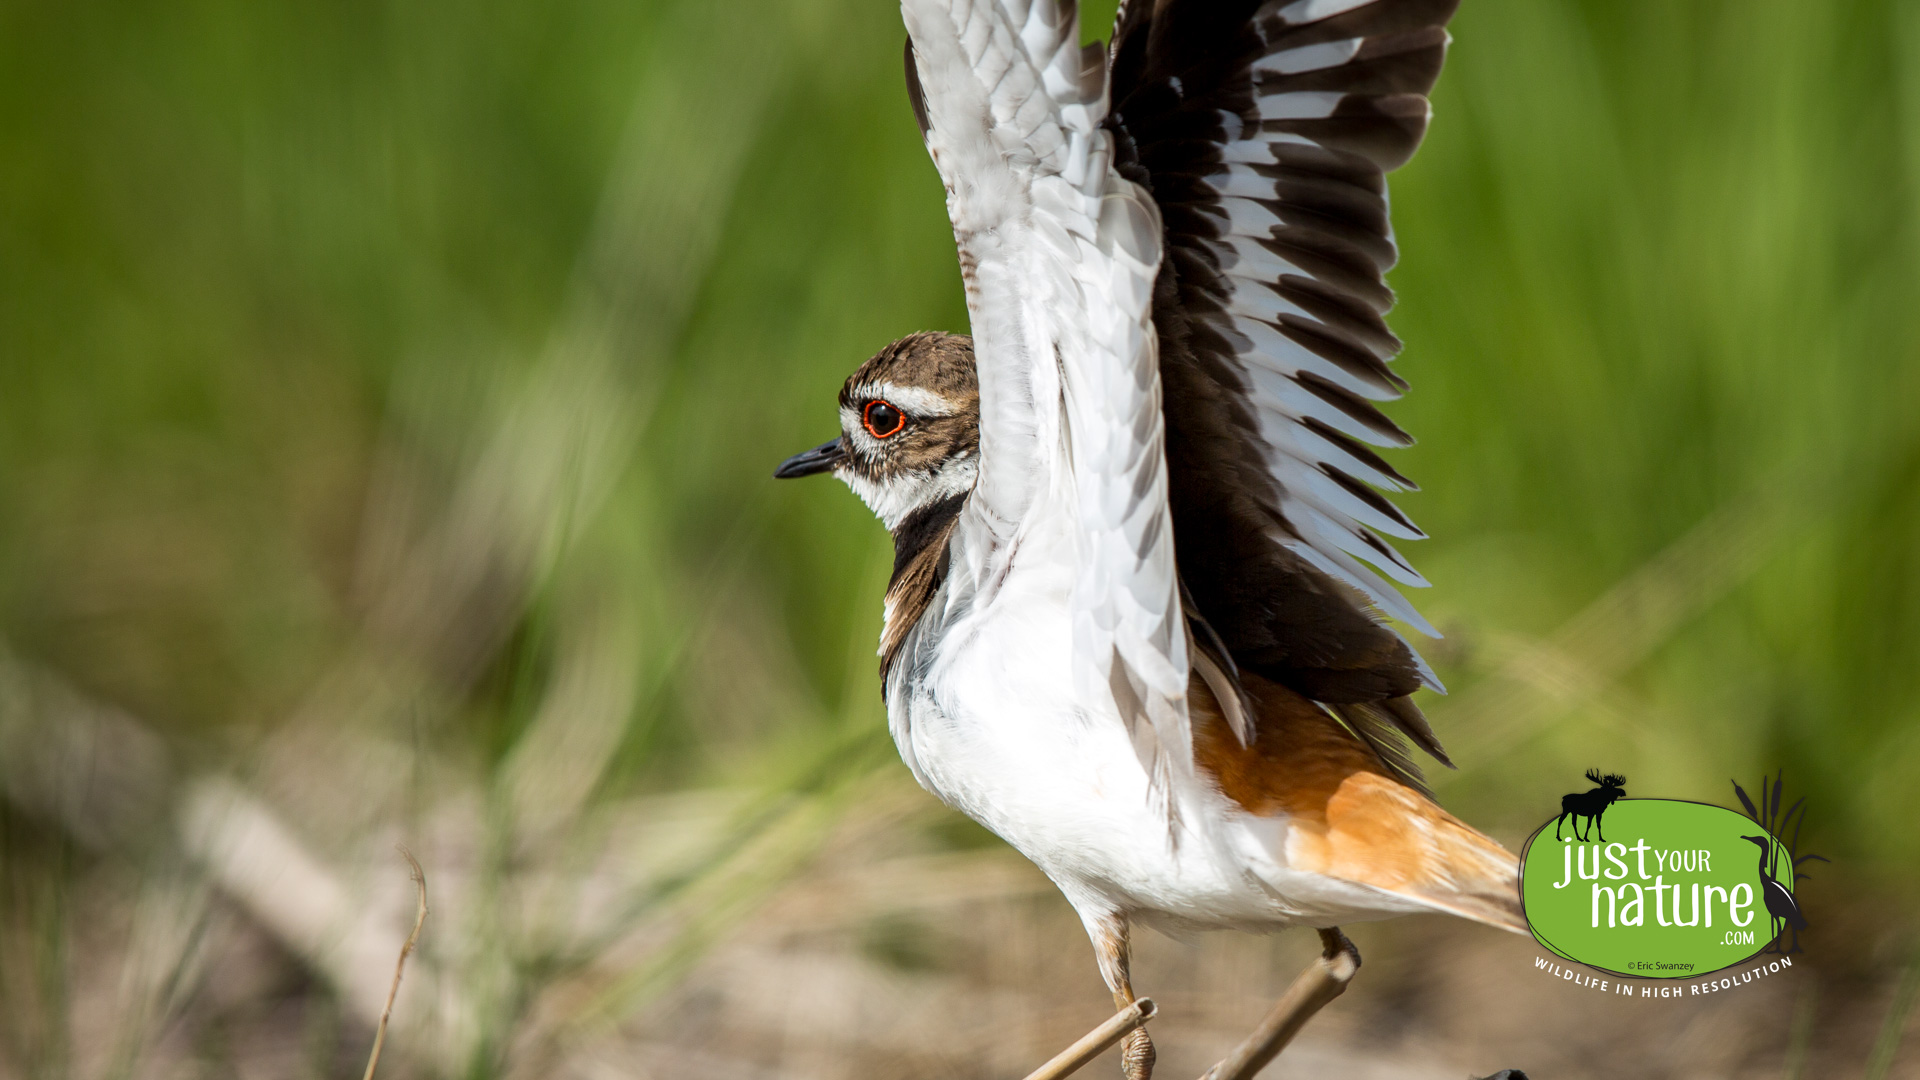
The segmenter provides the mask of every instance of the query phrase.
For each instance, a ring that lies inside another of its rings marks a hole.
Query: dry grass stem
[[[1297,978],[1258,1027],[1224,1059],[1202,1076],[1201,1080],[1249,1080],[1277,1056],[1319,1010],[1343,993],[1358,968],[1358,955],[1348,946],[1343,948],[1330,948],[1327,955],[1318,958]]]
[[[403,975],[406,961],[415,948],[428,911],[427,890],[423,868],[414,856],[403,846],[398,850],[410,866],[410,875],[417,891],[417,910],[415,922],[399,953],[389,991],[377,1026],[374,1040],[363,1080],[373,1080],[382,1050],[393,1006]]]
[[[1904,1031],[1917,1003],[1920,1003],[1920,961],[1910,965],[1896,989],[1864,1074],[1866,1080],[1885,1080],[1892,1068]]]
[[[1157,1007],[1151,998],[1140,998],[1118,1012],[1027,1076],[1024,1080],[1056,1080],[1076,1072],[1135,1029],[1142,1027],[1156,1015]]]
[[[1782,1080],[1801,1080],[1812,1043],[1817,1006],[1817,985],[1809,985],[1800,992],[1794,1012],[1785,1059],[1782,1069]]]

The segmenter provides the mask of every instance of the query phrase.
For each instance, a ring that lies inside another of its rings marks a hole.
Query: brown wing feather
[[[1427,92],[1440,70],[1454,0],[1376,0],[1358,4],[1223,0],[1136,0],[1117,19],[1111,65],[1117,159],[1129,177],[1149,188],[1162,209],[1167,256],[1156,284],[1154,316],[1160,337],[1171,504],[1181,576],[1191,600],[1237,667],[1331,706],[1396,774],[1419,784],[1399,734],[1448,761],[1409,693],[1436,682],[1415,652],[1380,616],[1382,607],[1424,629],[1417,614],[1357,557],[1410,584],[1420,579],[1374,531],[1417,538],[1419,531],[1373,487],[1400,490],[1413,486],[1363,444],[1402,445],[1411,440],[1372,403],[1398,395],[1405,385],[1386,365],[1400,345],[1381,319],[1393,299],[1381,276],[1395,261],[1383,174],[1407,160],[1425,132]]]

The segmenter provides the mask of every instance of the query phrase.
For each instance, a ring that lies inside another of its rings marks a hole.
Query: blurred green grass
[[[141,717],[195,761],[243,761],[348,653],[389,648],[368,619],[391,582],[363,570],[397,472],[410,499],[437,507],[569,341],[590,344],[592,398],[618,406],[609,442],[551,429],[566,454],[602,451],[600,494],[554,505],[500,630],[463,663],[409,653],[445,715],[410,729],[392,713],[343,717],[455,760],[505,761],[529,724],[570,628],[608,604],[633,621],[637,685],[597,795],[804,777],[823,746],[865,771],[884,735],[872,654],[889,554],[885,535],[850,495],[825,483],[774,484],[771,466],[834,431],[833,394],[855,364],[900,333],[966,325],[940,190],[903,99],[898,16],[884,4],[498,3],[14,3],[0,6],[0,631],[9,647]],[[1726,800],[1726,779],[1781,767],[1813,804],[1811,846],[1889,892],[1917,881],[1920,733],[1909,685],[1920,664],[1920,265],[1920,17],[1895,0],[1468,1],[1423,153],[1394,179],[1406,399],[1392,411],[1422,441],[1395,462],[1426,487],[1403,504],[1434,537],[1409,552],[1438,587],[1416,599],[1450,635],[1434,652],[1456,696],[1433,707],[1443,738],[1473,749],[1441,794],[1474,818],[1524,830],[1588,764],[1627,771],[1637,793]],[[1603,643],[1619,657],[1548,656],[1579,689],[1492,693],[1540,667],[1508,663],[1559,639]],[[1628,579],[1642,587],[1585,639],[1555,632]],[[1693,535],[1693,561],[1658,562]]]

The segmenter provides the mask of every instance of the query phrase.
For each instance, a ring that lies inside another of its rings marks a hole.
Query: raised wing
[[[1409,159],[1426,131],[1429,90],[1441,69],[1454,0],[1135,0],[1120,16],[1111,60],[1117,167],[1152,191],[1164,220],[1165,263],[1156,286],[1154,317],[1160,336],[1173,516],[1181,573],[1195,610],[1232,661],[1333,707],[1391,763],[1418,779],[1394,729],[1447,760],[1408,693],[1437,681],[1408,643],[1378,617],[1382,612],[1431,635],[1432,629],[1390,583],[1426,584],[1384,537],[1417,538],[1423,534],[1381,494],[1414,487],[1371,448],[1411,442],[1373,403],[1397,397],[1406,386],[1387,366],[1401,345],[1381,319],[1393,301],[1382,275],[1396,262],[1384,174]]]
[[[1156,340],[1150,316],[1152,290],[1161,261],[1161,221],[1150,196],[1113,170],[1102,50],[1079,48],[1075,9],[1049,0],[902,0],[911,46],[909,72],[928,147],[943,178],[967,289],[981,400],[981,473],[959,525],[984,541],[965,546],[982,564],[955,568],[987,602],[1017,552],[1033,560],[1072,560],[1075,678],[1082,695],[1112,695],[1151,774],[1162,780],[1191,773],[1191,747],[1186,708],[1188,663],[1169,516]],[[1063,530],[1070,550],[1056,549]]]

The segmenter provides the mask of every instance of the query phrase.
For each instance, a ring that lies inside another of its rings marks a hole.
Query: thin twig
[[[401,981],[406,961],[415,948],[428,911],[426,882],[423,869],[415,857],[404,847],[396,847],[410,866],[410,875],[417,892],[417,913],[414,925],[399,953],[392,982],[376,1030],[375,1037],[363,1080],[373,1080],[384,1042],[391,1013]]]
[[[1027,1076],[1024,1080],[1058,1080],[1079,1070],[1132,1031],[1145,1025],[1157,1013],[1157,1005],[1149,998],[1140,998],[1124,1008]]]
[[[1336,948],[1330,943],[1325,955],[1318,958],[1295,980],[1258,1028],[1225,1058],[1204,1074],[1201,1080],[1248,1080],[1280,1053],[1298,1032],[1322,1007],[1343,993],[1358,967],[1358,955],[1342,935]]]

